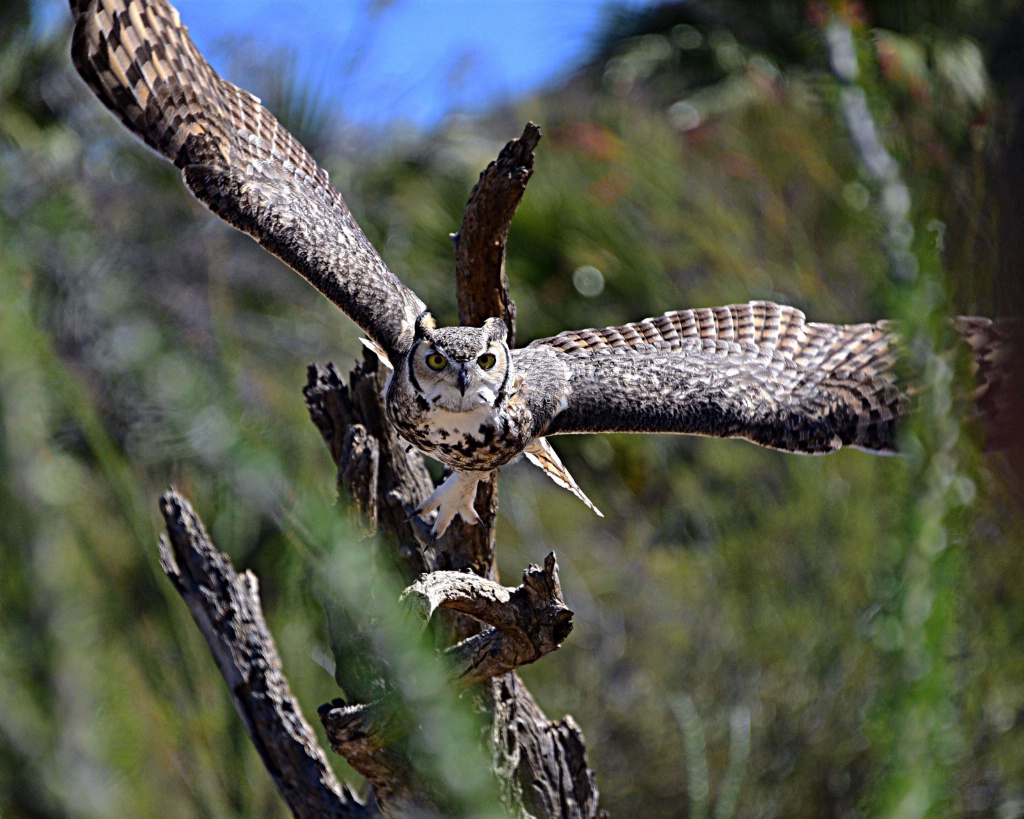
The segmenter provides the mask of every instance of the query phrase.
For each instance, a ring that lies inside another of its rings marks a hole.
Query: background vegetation
[[[910,194],[902,248],[915,259],[912,276],[894,277],[879,190],[850,143],[823,41],[826,4],[695,1],[613,19],[590,64],[555,89],[479,120],[454,119],[425,139],[366,133],[332,118],[316,97],[240,52],[233,79],[257,93],[318,154],[384,258],[447,323],[455,319],[449,240],[476,175],[528,118],[545,127],[535,176],[513,225],[508,263],[523,342],[570,327],[603,326],[679,308],[767,298],[797,305],[821,321],[903,318],[918,341],[910,364],[924,386],[921,421],[911,429],[906,458],[878,458],[850,450],[825,458],[788,457],[740,442],[617,436],[556,440],[565,462],[606,517],[600,520],[530,467],[514,466],[503,474],[499,557],[508,579],[555,548],[577,627],[562,651],[522,673],[548,714],[572,713],[585,732],[606,808],[615,816],[702,816],[709,801],[743,816],[1024,815],[1024,516],[1011,456],[983,455],[956,423],[956,361],[943,350],[941,315],[1012,313],[1022,294],[1010,240],[1019,94],[1020,3],[898,1],[831,6],[853,30],[869,105]],[[127,138],[69,69],[67,30],[42,32],[28,0],[7,0],[0,9],[0,805],[3,816],[271,816],[285,813],[239,723],[199,634],[158,567],[156,495],[172,480],[193,500],[219,546],[256,573],[288,675],[308,714],[335,695],[319,593],[331,557],[370,547],[356,537],[323,539],[307,524],[334,504],[331,462],[300,400],[307,362],[334,358],[343,368],[360,353],[354,329],[330,304],[246,238],[227,229],[184,193],[176,171]],[[737,796],[728,761],[747,757]]]

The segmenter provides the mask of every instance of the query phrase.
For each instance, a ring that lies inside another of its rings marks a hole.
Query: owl
[[[742,438],[767,447],[802,453],[828,453],[847,445],[884,453],[894,448],[896,425],[910,403],[895,381],[895,335],[886,321],[842,326],[810,322],[796,308],[763,302],[673,312],[616,327],[567,332],[510,350],[505,322],[492,317],[481,327],[438,327],[423,302],[387,268],[354,220],[328,175],[254,96],[221,78],[195,48],[175,9],[164,0],[70,0],[76,20],[72,49],[73,64],[97,97],[140,139],[180,168],[187,188],[216,214],[279,257],[340,308],[367,334],[366,342],[390,371],[384,396],[387,416],[405,440],[452,470],[418,511],[439,538],[457,514],[470,523],[478,519],[473,505],[479,480],[523,455],[597,511],[557,457],[546,438],[561,434],[614,432],[673,433]],[[997,333],[988,319],[960,318],[954,324],[974,350],[984,391],[1003,351]]]

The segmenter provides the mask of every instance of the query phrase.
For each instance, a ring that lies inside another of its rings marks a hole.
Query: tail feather
[[[576,482],[570,473],[564,466],[546,438],[541,437],[534,440],[525,451],[525,455],[530,462],[542,469],[557,485],[570,491],[598,516],[603,517],[603,513],[593,504]]]

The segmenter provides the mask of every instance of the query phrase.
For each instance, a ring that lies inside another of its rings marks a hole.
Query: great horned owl
[[[408,441],[454,470],[418,511],[433,518],[432,537],[443,534],[456,513],[473,522],[476,487],[481,478],[523,454],[592,507],[543,436],[587,432],[669,432],[740,438],[790,452],[827,453],[847,444],[881,452],[894,448],[896,422],[909,405],[894,378],[894,336],[886,321],[843,326],[807,322],[799,310],[766,302],[674,312],[619,327],[566,332],[511,351],[503,321],[490,318],[482,328],[437,328],[421,300],[389,271],[354,220],[326,173],[254,96],[219,77],[194,46],[175,9],[164,0],[70,0],[76,21],[72,50],[75,67],[103,103],[135,134],[178,166],[190,191],[214,212],[286,262],[357,323],[392,373],[386,391],[387,415]],[[986,389],[1001,349],[999,334],[987,319],[958,319],[955,326],[974,349],[982,389]]]

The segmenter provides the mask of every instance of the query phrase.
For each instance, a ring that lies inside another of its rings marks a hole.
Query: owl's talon
[[[479,523],[479,518],[473,505],[475,500],[477,484],[487,473],[475,473],[454,471],[443,481],[414,513],[427,523],[433,514],[433,519],[428,547],[445,534],[456,514],[469,524]]]
[[[427,507],[430,500],[429,498],[413,510],[406,518],[406,522],[412,521],[414,518],[418,518],[428,524],[433,518],[435,510]]]

